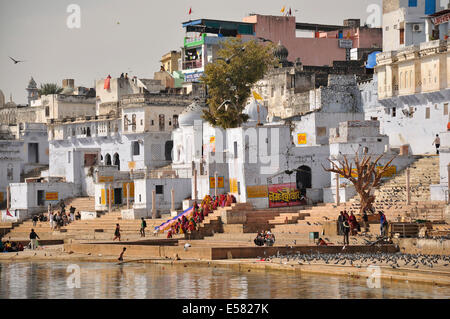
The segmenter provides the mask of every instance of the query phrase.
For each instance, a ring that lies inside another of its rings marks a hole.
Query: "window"
[[[164,131],[165,129],[165,116],[164,114],[160,114],[159,117],[159,129],[160,131]]]
[[[395,106],[392,110],[392,117],[396,117],[396,109]]]
[[[7,169],[7,180],[9,181],[13,181],[13,166],[10,162],[10,164],[8,164]]]
[[[449,114],[448,109],[448,103],[445,103],[444,106],[444,115],[448,115]]]
[[[129,125],[128,120],[129,122],[128,117],[127,115],[124,115],[124,131],[128,131],[128,123]]]
[[[430,107],[427,107],[426,110],[425,119],[430,119]]]
[[[133,144],[133,155],[138,156],[136,155],[140,155],[140,146],[138,141],[134,141]]]
[[[133,132],[136,131],[136,116],[134,113],[132,116],[132,130]]]
[[[164,189],[163,185],[157,185],[155,186],[156,194],[162,194],[164,193]]]
[[[238,145],[236,140],[234,143],[234,157],[235,159],[238,158]]]
[[[417,7],[417,0],[409,0],[408,6],[411,7]]]
[[[71,163],[71,151],[68,151],[68,163]]]
[[[151,125],[154,126],[154,120],[151,120]]]
[[[178,115],[174,115],[173,118],[173,126],[174,128],[178,128],[179,127],[178,122]]]
[[[48,117],[49,117],[49,108],[47,105],[45,108],[45,116]]]

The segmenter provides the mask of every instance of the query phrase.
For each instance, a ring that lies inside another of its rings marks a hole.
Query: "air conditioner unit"
[[[421,24],[413,24],[412,27],[413,32],[422,32],[423,30],[423,25]]]

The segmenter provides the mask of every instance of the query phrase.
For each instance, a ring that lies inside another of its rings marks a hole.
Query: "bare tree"
[[[378,165],[379,161],[384,157],[381,155],[373,161],[371,155],[365,155],[361,160],[360,158],[357,152],[356,152],[354,160],[355,170],[353,168],[353,163],[350,164],[345,154],[341,160],[337,160],[338,164],[333,161],[329,160],[333,168],[326,168],[322,166],[326,172],[336,173],[351,181],[354,186],[356,191],[360,197],[361,204],[360,209],[360,213],[367,211],[372,211],[376,197],[372,193],[372,191],[381,184],[381,179],[386,171],[391,167],[391,163],[397,157],[394,157],[383,166]]]

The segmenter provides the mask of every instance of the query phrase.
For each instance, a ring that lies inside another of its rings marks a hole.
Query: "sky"
[[[182,45],[185,32],[181,25],[185,21],[203,18],[239,21],[250,13],[273,15],[281,15],[280,11],[282,7],[291,8],[298,22],[330,24],[342,24],[343,20],[349,18],[360,18],[364,25],[371,13],[366,11],[372,5],[381,5],[381,0],[225,0],[94,0],[0,0],[0,88],[9,102],[10,93],[17,104],[27,104],[25,89],[32,75],[38,84],[51,82],[61,85],[63,79],[70,78],[75,79],[75,86],[94,87],[94,80],[103,78],[109,74],[114,77],[123,72],[128,72],[130,76],[153,78],[153,73],[159,70],[161,56],[172,50],[179,50]],[[68,18],[73,17],[74,11],[66,9],[72,4],[76,4],[80,10],[80,28],[68,28],[67,23]],[[14,64],[9,56],[26,62]],[[192,16],[187,14],[192,7]]]

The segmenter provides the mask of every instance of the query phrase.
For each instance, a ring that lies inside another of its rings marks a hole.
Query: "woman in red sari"
[[[355,216],[354,215],[352,211],[349,217],[348,221],[350,225],[350,231],[351,235],[355,235],[355,231],[357,228],[357,221]]]

